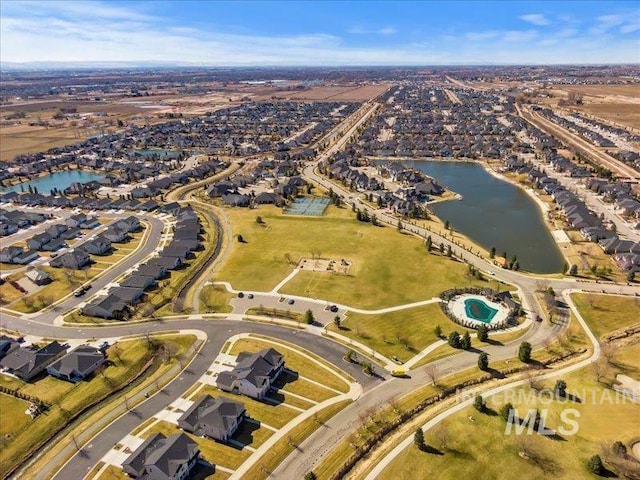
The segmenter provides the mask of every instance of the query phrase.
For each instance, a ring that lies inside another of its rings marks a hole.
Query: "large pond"
[[[79,170],[66,171],[56,172],[16,185],[10,187],[0,188],[0,192],[4,193],[14,191],[19,193],[23,191],[28,193],[28,187],[37,188],[38,193],[45,195],[49,195],[51,191],[55,188],[59,190],[63,190],[72,184],[78,182],[84,183],[101,179],[105,176],[94,172]]]
[[[442,185],[462,195],[463,199],[432,204],[431,208],[442,221],[448,220],[454,229],[464,234],[487,249],[495,247],[499,255],[505,250],[509,257],[516,253],[521,269],[538,273],[554,273],[563,271],[564,258],[545,224],[539,207],[523,190],[490,174],[479,163],[461,162],[411,161],[407,164],[432,176]]]

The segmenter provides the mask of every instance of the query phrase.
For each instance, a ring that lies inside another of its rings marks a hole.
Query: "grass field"
[[[632,297],[626,297],[611,295],[589,294],[578,293],[571,296],[581,314],[594,334],[598,337],[618,329],[640,323],[640,298]]]
[[[272,207],[262,207],[257,210],[225,209],[233,227],[233,235],[241,234],[246,243],[239,243],[235,240],[230,255],[215,276],[215,280],[229,281],[235,289],[269,291],[290,273],[301,257],[317,256],[337,260],[345,259],[353,263],[348,275],[319,272],[301,272],[281,289],[285,293],[321,298],[363,308],[382,308],[431,298],[447,288],[478,284],[466,276],[467,269],[465,265],[437,255],[429,255],[420,240],[408,235],[398,233],[395,229],[379,227],[356,221],[351,210],[330,207],[325,216],[309,218],[282,215],[279,209]],[[257,224],[255,216],[261,216],[264,224]]]
[[[562,435],[560,440],[536,434],[530,435],[505,435],[505,422],[498,415],[484,415],[469,407],[443,421],[443,429],[449,434],[445,449],[441,443],[442,435],[435,432],[428,432],[425,436],[426,443],[442,451],[442,456],[421,452],[412,445],[404,451],[387,467],[379,478],[383,479],[410,478],[473,479],[512,479],[514,471],[522,480],[549,478],[565,479],[594,478],[586,469],[586,461],[593,455],[600,453],[601,445],[606,444],[610,445],[617,440],[627,443],[637,435],[637,420],[640,413],[640,406],[629,401],[617,404],[612,400],[607,402],[603,392],[613,393],[606,386],[596,381],[590,369],[586,368],[563,377],[568,385],[567,392],[581,398],[581,402],[562,402],[533,396],[520,401],[509,399],[523,416],[528,408],[548,409],[546,425],[553,430],[561,425],[560,413],[566,408],[573,408],[579,412],[578,431],[576,435]],[[611,381],[616,373],[622,372],[635,378],[640,375],[640,344],[625,348],[618,365],[612,368],[607,381]],[[488,406],[496,411],[506,402],[501,399],[488,399]],[[519,390],[525,394],[533,393],[528,386]],[[546,381],[544,387],[553,388],[554,381]],[[526,450],[529,458],[522,458],[519,453]],[[472,415],[474,422],[467,420]]]
[[[459,332],[467,330],[450,321],[443,313],[438,302],[427,305],[385,314],[371,315],[348,313],[339,330],[334,324],[329,325],[329,329],[360,342],[370,347],[389,358],[396,356],[403,361],[408,360],[432,343],[438,340],[434,332],[435,326],[440,325],[445,336],[454,330]]]
[[[232,311],[232,307],[229,303],[233,295],[227,291],[224,287],[216,285],[208,285],[203,287],[200,293],[200,311],[203,312],[228,313]]]
[[[319,359],[314,359],[327,368],[322,368],[315,362],[297,352],[291,348],[287,348],[280,343],[276,344],[272,343],[265,339],[251,337],[253,338],[243,338],[235,342],[228,353],[232,355],[236,355],[243,351],[256,352],[268,348],[274,348],[280,352],[284,357],[285,361],[285,368],[295,372],[300,376],[317,382],[344,393],[348,391],[349,387],[345,381],[335,374],[335,367],[331,366],[326,362]],[[295,393],[299,393],[292,389],[288,391]],[[312,394],[310,388],[307,393]],[[312,356],[312,354],[305,352],[307,355]],[[348,376],[344,374],[345,379]],[[287,385],[293,385],[295,382]]]
[[[14,432],[19,430],[25,425],[31,421],[31,417],[24,412],[29,408],[30,402],[5,394],[0,393],[0,437],[4,438]]]
[[[153,349],[145,339],[118,342],[107,350],[111,360],[103,374],[95,376],[87,381],[74,384],[44,376],[28,384],[21,381],[0,376],[0,384],[12,388],[17,388],[41,399],[51,402],[51,406],[47,412],[26,425],[20,430],[13,430],[15,436],[8,440],[3,438],[0,445],[4,453],[0,459],[0,477],[5,476],[8,471],[22,462],[28,454],[46,442],[55,432],[64,427],[86,406],[108,396],[110,392],[128,383],[142,371],[153,356]],[[169,342],[175,345],[174,349],[177,355],[182,354],[195,340],[195,336],[168,336],[160,337],[162,342]]]

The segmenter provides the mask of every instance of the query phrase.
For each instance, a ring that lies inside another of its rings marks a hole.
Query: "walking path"
[[[600,345],[596,338],[591,331],[573,302],[570,296],[571,291],[564,291],[563,297],[571,309],[592,344],[593,351],[590,357],[577,363],[539,377],[540,380],[557,377],[583,368],[598,360],[600,356]],[[413,442],[413,434],[411,434],[382,459],[375,467],[365,478],[365,480],[375,480],[393,460]],[[421,428],[425,433],[437,425],[443,420],[473,404],[474,398],[469,398],[444,411],[425,424]],[[511,389],[525,385],[528,381],[526,378],[497,387],[483,394],[484,399]]]

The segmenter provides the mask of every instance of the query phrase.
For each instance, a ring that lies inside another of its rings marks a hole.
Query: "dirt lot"
[[[312,87],[305,90],[294,90],[280,91],[276,90],[270,91],[266,91],[257,97],[257,99],[264,100],[274,99],[291,100],[330,101],[365,101],[371,99],[384,92],[389,86],[382,84],[380,85],[346,86],[324,86]]]
[[[634,84],[636,85],[576,85],[558,86],[554,87],[567,91],[573,91],[588,96],[602,97],[613,96],[619,96],[640,99],[640,85]]]
[[[607,103],[597,104],[588,104],[577,108],[581,111],[604,119],[614,123],[632,127],[640,130],[640,105],[635,104],[617,103]]]

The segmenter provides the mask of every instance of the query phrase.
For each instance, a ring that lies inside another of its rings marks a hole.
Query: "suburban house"
[[[49,262],[50,266],[56,268],[69,268],[79,270],[90,262],[90,258],[88,254],[84,250],[80,249],[76,249],[71,252],[64,253],[64,254],[54,258]]]
[[[141,289],[146,289],[156,284],[155,278],[151,276],[145,276],[133,273],[119,283],[121,287],[127,287]]]
[[[121,243],[125,241],[128,237],[128,233],[125,229],[112,225],[102,234],[106,238],[113,243]]]
[[[95,299],[83,307],[82,314],[88,316],[107,319],[112,319],[119,320],[128,318],[130,312],[128,303],[112,293],[105,297],[100,297]]]
[[[49,234],[45,233],[41,233],[35,235],[26,241],[28,248],[34,250],[40,250],[42,246],[49,242],[53,238]]]
[[[183,433],[166,436],[160,433],[148,437],[123,463],[122,467],[125,473],[134,478],[143,478],[147,480],[185,480],[198,461],[200,452],[197,444]]]
[[[55,224],[50,226],[44,231],[48,234],[53,238],[59,238],[68,228],[69,227],[65,224]]]
[[[76,383],[89,377],[105,362],[106,358],[103,352],[97,348],[82,344],[54,362],[47,367],[47,373],[52,376],[74,383]]]
[[[156,267],[161,267],[167,270],[175,270],[181,267],[184,263],[180,258],[176,257],[169,257],[162,256],[149,260],[148,265]]]
[[[109,253],[112,249],[110,240],[100,234],[99,236],[92,240],[86,242],[82,244],[81,248],[85,250],[87,253],[95,255],[105,255]]]
[[[17,264],[24,265],[29,263],[38,258],[39,258],[38,252],[34,250],[28,250],[20,253],[14,257],[12,263]]]
[[[26,272],[25,276],[35,284],[39,286],[44,285],[50,282],[51,280],[50,276],[45,272],[39,269],[34,269]]]
[[[24,252],[24,248],[19,246],[9,246],[0,250],[0,262],[5,263],[14,263],[13,261],[15,257]]]
[[[51,252],[59,250],[59,249],[67,247],[67,245],[64,240],[65,239],[59,238],[53,238],[48,242],[44,244],[40,247],[40,250],[45,251],[51,251]]]
[[[20,348],[20,344],[14,339],[5,335],[0,335],[0,359],[4,358],[8,354],[17,349]]]
[[[138,268],[136,273],[143,276],[148,276],[152,277],[157,280],[166,276],[168,272],[167,268],[163,266],[159,265],[142,264]]]
[[[67,347],[60,344],[55,340],[44,347],[40,348],[34,345],[13,350],[0,360],[0,369],[5,372],[13,375],[25,381],[29,381],[44,370],[50,364],[63,356],[66,351]]]
[[[237,364],[233,370],[219,373],[216,384],[221,390],[238,394],[243,394],[249,397],[260,400],[265,397],[272,384],[284,368],[284,359],[282,355],[273,348],[269,348],[256,353],[241,352],[237,358]]]
[[[187,432],[195,434],[199,436],[206,436],[225,443],[235,432],[245,417],[246,410],[243,404],[221,397],[215,399],[209,395],[202,395],[178,420],[178,426]]]

